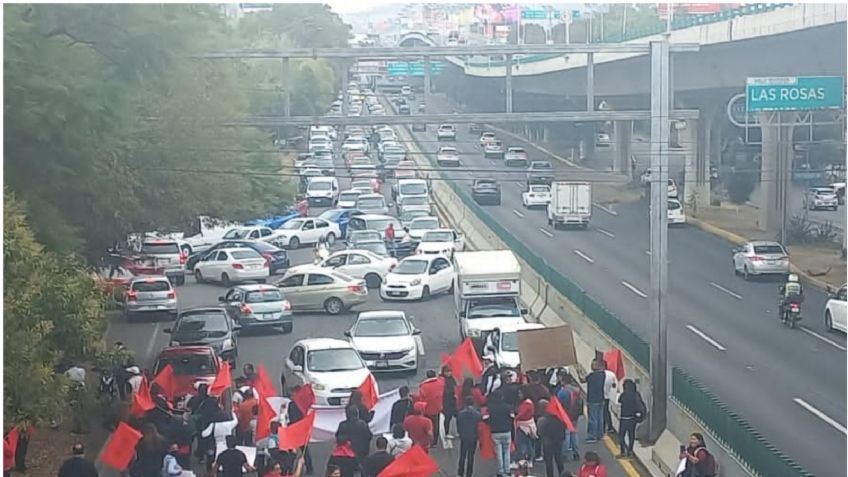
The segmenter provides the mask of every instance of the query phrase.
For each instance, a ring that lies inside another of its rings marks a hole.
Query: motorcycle
[[[796,303],[787,303],[784,308],[783,323],[792,329],[796,328],[798,321],[799,323],[802,319],[800,307],[800,304]]]

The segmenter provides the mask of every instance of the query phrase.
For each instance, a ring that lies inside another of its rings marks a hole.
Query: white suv
[[[456,129],[454,125],[447,124],[443,124],[439,126],[437,132],[437,136],[438,140],[449,140],[456,141]]]
[[[824,317],[825,321],[825,326],[828,331],[837,330],[844,332],[848,331],[848,318],[846,315],[846,285],[843,285],[839,290],[831,294],[826,304]]]

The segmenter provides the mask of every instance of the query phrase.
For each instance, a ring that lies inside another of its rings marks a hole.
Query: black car
[[[231,248],[249,248],[257,252],[269,261],[270,274],[274,274],[285,271],[291,265],[286,251],[267,242],[248,240],[224,240],[214,245],[205,251],[195,253],[189,256],[186,263],[186,269],[192,271],[197,263],[208,254],[220,249]]]
[[[234,364],[238,353],[237,335],[241,326],[233,322],[227,313],[225,308],[219,307],[204,307],[191,309],[181,312],[178,316],[173,328],[166,328],[164,332],[171,335],[169,347],[203,345],[212,347],[220,358]]]
[[[552,164],[548,161],[532,161],[527,170],[527,181],[528,185],[534,185],[538,184],[551,185],[555,178]]]
[[[469,133],[480,133],[484,132],[485,128],[484,124],[475,123],[471,123],[469,126]]]
[[[501,191],[500,184],[493,179],[476,179],[472,186],[472,197],[479,205],[501,205]]]
[[[410,115],[411,113],[410,108],[408,104],[402,104],[398,106],[398,114],[403,115]]]

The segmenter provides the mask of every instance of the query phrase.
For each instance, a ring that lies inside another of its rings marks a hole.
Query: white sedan
[[[525,208],[538,207],[545,207],[551,202],[551,193],[550,186],[546,185],[530,185],[528,190],[522,193],[522,203]]]
[[[408,224],[409,234],[413,240],[420,240],[426,232],[434,230],[440,229],[441,225],[437,217],[429,216],[425,217],[416,217]]]
[[[364,279],[369,288],[377,288],[383,282],[384,278],[398,263],[395,258],[379,256],[367,250],[353,249],[346,249],[334,253],[318,263],[318,267],[334,269],[355,278]],[[302,269],[312,269],[314,265],[309,264],[289,268],[288,272],[296,272]]]
[[[233,283],[248,281],[256,281],[263,283],[270,277],[270,270],[268,261],[254,250],[246,248],[225,248],[206,255],[196,264],[194,270],[195,278],[198,283],[203,283],[207,281],[219,281],[223,286],[228,287]]]
[[[371,374],[365,363],[351,344],[343,340],[324,338],[308,338],[296,342],[285,361],[283,372],[285,380],[286,391],[291,392],[294,387],[300,385],[311,384],[316,398],[316,404],[324,406],[346,406],[352,390],[358,388]]]
[[[345,332],[351,344],[357,351],[370,369],[374,371],[417,371],[419,349],[416,338],[421,332],[412,325],[403,311],[393,311],[370,311],[359,313],[356,322],[350,330]]]
[[[359,190],[348,190],[342,191],[339,195],[337,205],[340,208],[354,208],[356,204],[356,201],[361,194],[363,193]]]
[[[425,232],[422,236],[416,250],[417,254],[439,254],[451,257],[453,256],[454,251],[464,251],[464,240],[463,236],[452,229],[437,229]]]
[[[341,236],[339,225],[336,223],[321,219],[308,217],[290,220],[279,228],[277,236],[269,242],[281,247],[287,247],[293,249],[299,248],[303,244],[307,244],[316,243],[323,238],[331,245]]]
[[[846,285],[844,285],[837,291],[831,293],[825,307],[825,326],[828,331],[837,330],[844,332],[848,331],[848,314],[846,308]]]
[[[380,288],[380,297],[384,300],[425,300],[434,294],[444,292],[452,292],[455,280],[455,271],[450,261],[442,255],[415,255],[403,259],[386,277]]]
[[[439,166],[450,167],[458,167],[462,164],[459,156],[459,152],[456,148],[452,147],[443,147],[438,150],[437,156],[437,163]]]

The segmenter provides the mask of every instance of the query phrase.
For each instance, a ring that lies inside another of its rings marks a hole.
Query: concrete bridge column
[[[615,121],[613,125],[614,151],[615,158],[613,162],[613,168],[614,172],[622,173],[629,176],[631,175],[630,160],[632,153],[632,121]]]
[[[760,113],[760,121],[762,133],[762,153],[758,227],[765,231],[781,231],[785,214],[784,208],[787,200],[788,188],[794,154],[793,141],[794,123],[798,114],[790,111],[781,113]]]

